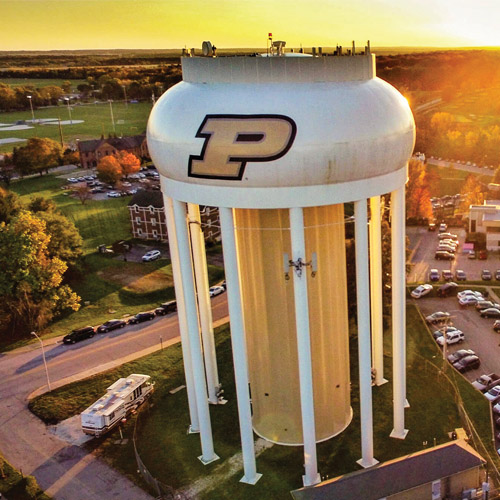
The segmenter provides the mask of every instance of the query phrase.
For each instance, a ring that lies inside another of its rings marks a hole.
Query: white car
[[[115,198],[121,197],[121,194],[117,192],[113,191],[109,192],[107,194],[108,197]]]
[[[459,299],[459,305],[465,307],[471,305],[476,305],[479,300],[480,300],[477,296],[467,295],[460,298]]]
[[[212,286],[214,287],[210,287],[209,291],[210,297],[214,297],[220,294],[224,293],[225,289],[221,286]]]
[[[500,398],[500,385],[496,385],[484,394],[486,398],[490,401],[495,401]]]
[[[482,294],[483,293],[470,290],[466,290],[457,293],[457,296],[459,299],[466,296],[475,296],[477,299],[482,300],[484,299]]]
[[[412,297],[417,299],[422,297],[430,293],[433,289],[432,285],[428,284],[422,284],[424,285],[420,285],[411,292]]]
[[[456,343],[460,343],[465,340],[465,337],[463,333],[459,330],[454,330],[456,331],[448,332],[446,334],[446,343],[447,345],[451,345]],[[441,346],[445,345],[444,344],[444,338],[443,336],[436,338],[436,342]]]
[[[143,255],[142,260],[143,262],[147,262],[155,260],[161,257],[161,252],[158,250],[152,250]]]

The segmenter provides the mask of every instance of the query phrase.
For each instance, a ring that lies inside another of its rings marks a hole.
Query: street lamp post
[[[116,130],[114,118],[112,106],[112,101],[110,98],[108,101],[110,105],[110,112],[112,124],[114,133],[116,133]]]
[[[42,339],[34,332],[31,332],[31,334],[35,336],[40,342],[42,351],[42,356],[45,368],[47,380],[47,384],[49,391],[51,391],[51,387],[49,377],[48,369],[45,356],[44,347]]]
[[[125,105],[127,109],[128,107],[127,95],[126,90],[126,85],[122,85],[123,91],[124,91]]]
[[[32,102],[32,96],[30,95],[25,96],[28,98],[30,105],[31,112],[32,116],[32,121],[34,125],[35,120],[33,107]]]
[[[67,103],[68,110],[70,121],[71,126],[72,124],[72,118],[71,114],[70,99],[66,97],[64,99]]]

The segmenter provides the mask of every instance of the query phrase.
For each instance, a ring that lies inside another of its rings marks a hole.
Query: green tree
[[[37,214],[37,217],[46,222],[46,233],[50,236],[50,240],[47,245],[48,253],[50,257],[56,257],[70,264],[74,264],[82,254],[82,239],[75,225],[63,215],[57,212],[51,211],[42,211]]]
[[[57,142],[48,138],[37,138],[29,138],[26,146],[14,149],[13,156],[13,162],[21,175],[25,175],[35,173],[41,174],[49,169],[60,165],[62,154],[62,146]]]
[[[56,211],[57,207],[54,201],[48,199],[41,196],[36,196],[38,197],[31,198],[27,208],[30,211],[34,213],[43,212],[51,212]]]
[[[8,223],[17,213],[21,210],[22,206],[17,195],[0,187],[0,222]]]
[[[78,310],[80,299],[68,286],[62,284],[63,275],[68,266],[59,258],[50,256],[49,247],[51,237],[47,233],[46,222],[30,212],[22,211],[8,224],[0,223],[0,278],[0,313],[3,321],[0,327],[3,333],[13,338],[28,334],[30,331],[42,329],[55,316],[67,309]]]

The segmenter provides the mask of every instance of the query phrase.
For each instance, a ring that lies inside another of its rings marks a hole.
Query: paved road
[[[45,425],[27,410],[27,399],[30,394],[46,387],[46,379],[40,349],[32,347],[5,354],[0,354],[0,448],[5,458],[24,473],[34,475],[43,489],[56,500],[106,500],[110,499],[131,500],[145,500],[151,497],[104,463],[78,446],[70,445],[49,433]],[[159,349],[161,336],[164,346],[178,341],[177,315],[173,314],[145,324],[131,326],[69,346],[55,343],[46,346],[46,355],[51,384],[57,386],[74,379],[82,378],[105,370]],[[221,321],[228,316],[226,294],[211,299],[214,321]]]
[[[460,163],[452,162],[444,160],[431,159],[427,159],[428,164],[446,168],[447,167],[472,173],[477,174],[484,175],[493,176],[496,170],[492,170],[478,166],[475,167],[471,165],[467,165]]]

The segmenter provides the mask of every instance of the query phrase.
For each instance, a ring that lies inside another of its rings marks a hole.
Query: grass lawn
[[[5,494],[7,498],[14,500],[32,500],[35,498],[38,500],[50,500],[51,497],[42,492],[33,476],[24,476],[17,470],[13,467],[0,454],[0,494]]]
[[[65,142],[73,142],[77,139],[83,140],[90,139],[95,139],[115,132],[112,124],[110,106],[108,102],[96,104],[88,104],[70,107],[72,120],[84,120],[84,122],[64,125],[62,127]],[[147,121],[153,104],[149,102],[143,102],[127,105],[123,102],[112,102],[112,108],[116,130],[116,134],[120,136],[135,135],[145,132]],[[47,137],[60,142],[59,129],[58,125],[35,125],[35,127],[27,130],[5,131],[0,131],[0,139],[15,137],[15,138],[26,139],[33,137]],[[69,120],[69,113],[66,105],[52,107],[34,110],[35,119],[50,118],[59,118],[63,121]],[[0,113],[0,123],[14,123],[20,120],[31,120],[31,111],[27,110],[22,112]],[[0,145],[0,152],[10,152],[16,144],[22,147],[22,143]]]
[[[199,436],[185,434],[189,422],[185,389],[170,395],[170,390],[184,383],[181,350],[179,344],[85,381],[70,385],[35,399],[31,404],[32,410],[46,421],[55,422],[77,414],[99,397],[108,386],[119,377],[133,372],[150,374],[156,382],[153,405],[139,412],[138,441],[139,453],[152,474],[164,483],[178,489],[189,488],[201,499],[288,499],[290,490],[301,486],[302,465],[304,460],[302,448],[275,445],[264,450],[257,458],[257,469],[264,476],[254,487],[239,483],[243,470],[231,470],[232,459],[240,450],[238,424],[229,332],[227,326],[218,330],[216,337],[219,372],[228,402],[225,406],[210,407],[215,449],[221,459],[205,467],[196,458],[200,453]],[[414,306],[408,306],[407,339],[408,346],[407,393],[411,406],[406,412],[405,426],[409,429],[408,437],[402,441],[389,438],[392,427],[392,383],[373,389],[374,439],[375,458],[383,461],[420,450],[424,447],[449,441],[448,432],[462,425],[454,399],[437,381],[436,371],[423,358],[440,365],[439,352]],[[322,477],[332,477],[358,469],[356,461],[361,457],[358,388],[357,345],[356,335],[351,335],[351,352],[352,404],[354,415],[351,425],[338,436],[318,445],[318,464]],[[104,458],[135,481],[141,483],[137,475],[132,443],[119,447],[113,444],[117,436],[117,431],[91,444]],[[467,385],[464,389],[467,394],[466,403],[473,408],[470,416],[482,423],[490,421],[482,396]],[[391,378],[391,356],[385,355],[385,377]],[[211,482],[212,488],[195,490],[199,478]],[[124,432],[131,439],[135,417],[125,425]],[[390,353],[390,334],[386,333],[386,353]],[[480,431],[486,435],[491,432],[484,423]],[[458,375],[459,383],[463,383],[463,378]]]

